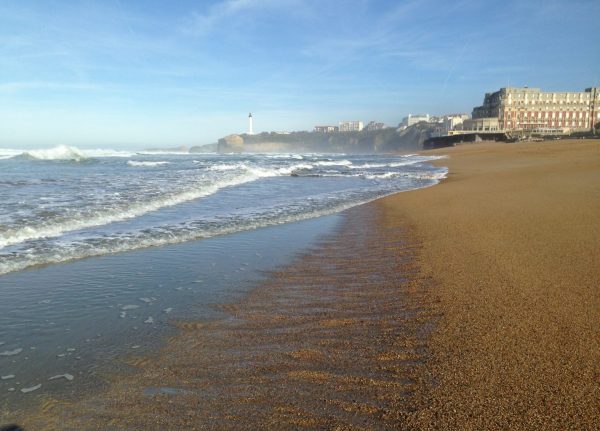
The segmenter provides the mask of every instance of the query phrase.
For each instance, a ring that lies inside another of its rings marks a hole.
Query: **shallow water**
[[[117,152],[106,150],[85,151],[67,147],[38,151],[0,150],[0,419],[24,404],[48,396],[78,396],[83,391],[101,385],[106,372],[125,369],[118,357],[158,347],[164,336],[173,333],[175,320],[212,318],[219,314],[217,305],[236,301],[269,271],[285,263],[334,226],[340,211],[394,192],[433,185],[447,173],[426,163],[432,158],[420,156],[364,156],[301,154],[265,155],[214,155]]]
[[[98,156],[96,151],[87,156],[77,149],[67,147],[43,151],[31,151],[0,160],[0,274],[18,271],[34,265],[63,262],[75,259],[188,241],[331,214],[390,193],[434,184],[445,175],[446,170],[425,164],[431,157],[416,156],[262,155],[118,154],[119,156]]]
[[[80,260],[7,274],[0,279],[0,347],[0,376],[14,376],[0,381],[0,405],[4,411],[14,410],[43,396],[76,396],[85,390],[98,387],[107,372],[122,370],[124,366],[117,358],[131,353],[136,354],[156,348],[165,336],[173,333],[175,321],[189,319],[210,319],[220,315],[217,305],[237,300],[270,271],[290,260],[294,255],[310,246],[337,223],[339,216],[334,215],[304,221],[180,244]],[[40,388],[23,393],[23,389],[34,388],[41,383]],[[74,379],[63,378],[49,379],[70,374]]]

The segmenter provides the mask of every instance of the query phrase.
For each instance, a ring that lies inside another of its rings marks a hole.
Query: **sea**
[[[84,149],[64,146],[34,150],[0,148],[0,421],[31,402],[52,397],[77,397],[106,383],[106,375],[130,371],[123,358],[150,352],[176,331],[177,321],[219,318],[221,305],[239,299],[272,271],[314,246],[320,237],[338,226],[344,210],[395,193],[434,185],[447,175],[447,169],[428,163],[440,157],[419,155],[277,154],[192,154],[177,152]]]

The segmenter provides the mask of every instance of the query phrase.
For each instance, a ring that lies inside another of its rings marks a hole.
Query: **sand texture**
[[[224,307],[226,318],[212,322],[180,323],[181,332],[155,357],[129,358],[136,372],[116,378],[110,389],[71,404],[48,399],[39,416],[30,416],[25,422],[29,429],[196,430],[206,429],[459,430],[596,430],[600,411],[600,141],[577,141],[517,144],[474,144],[436,151],[450,156],[438,163],[450,167],[449,179],[431,188],[402,193],[348,211],[339,231],[277,273],[240,303]]]
[[[428,395],[416,417],[416,427],[422,429],[477,429],[586,430],[599,429],[600,417],[600,142],[580,140],[564,142],[466,145],[438,152],[451,156],[443,164],[449,166],[450,174],[446,181],[430,189],[400,194],[382,202],[391,219],[403,218],[413,227],[421,242],[420,267],[423,275],[434,277],[439,297],[438,310],[443,316],[429,342],[432,355],[427,365],[437,384]]]

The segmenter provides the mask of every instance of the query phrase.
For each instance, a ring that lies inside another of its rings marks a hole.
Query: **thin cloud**
[[[182,33],[194,36],[200,36],[210,32],[221,22],[230,17],[238,15],[243,12],[251,11],[268,8],[285,8],[296,2],[295,0],[288,1],[286,0],[226,0],[211,6],[205,13],[192,13],[191,18],[187,24],[183,26]]]
[[[97,91],[103,88],[97,85],[85,84],[52,82],[36,81],[30,81],[28,82],[16,82],[0,83],[0,94],[13,94],[24,91],[37,90],[53,90],[62,91],[66,90],[77,91]]]

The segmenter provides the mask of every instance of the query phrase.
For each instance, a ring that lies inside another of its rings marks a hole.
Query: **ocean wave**
[[[137,155],[177,154],[182,154],[180,153],[154,152],[142,151],[117,150],[113,149],[82,149],[75,146],[59,145],[51,148],[41,149],[22,149],[0,148],[0,159],[7,159],[15,157],[21,157],[40,160],[73,160],[78,161],[89,158],[98,158],[117,157],[126,158],[133,157]]]
[[[32,240],[43,238],[56,237],[68,232],[71,232],[87,228],[101,226],[138,217],[151,212],[211,195],[226,187],[236,186],[262,178],[289,175],[299,166],[308,166],[306,165],[294,165],[282,168],[262,168],[242,164],[243,168],[235,175],[219,179],[212,183],[206,184],[202,187],[195,187],[172,194],[167,194],[151,200],[103,210],[94,211],[92,215],[86,216],[79,213],[70,219],[58,221],[54,220],[46,223],[40,221],[34,226],[28,226],[6,230],[0,234],[0,249],[9,246]]]
[[[31,150],[25,151],[19,156],[27,158],[39,160],[62,160],[81,161],[87,158],[82,151],[75,147],[71,147],[64,145],[60,145],[50,149]]]
[[[352,165],[352,162],[348,160],[322,160],[324,161],[319,161],[315,162],[315,165],[324,166],[348,166]]]
[[[0,262],[0,274],[4,274],[25,269],[34,266],[61,263],[85,258],[185,242],[256,229],[263,227],[289,223],[337,213],[356,206],[370,202],[401,190],[395,190],[384,193],[345,200],[341,198],[337,201],[323,207],[309,207],[298,204],[295,211],[287,211],[277,210],[265,211],[263,215],[254,219],[235,219],[219,224],[207,223],[198,227],[192,223],[187,226],[174,227],[170,229],[161,228],[151,231],[146,231],[121,237],[96,238],[88,242],[76,242],[60,248],[39,253],[26,253],[18,255],[6,255]],[[446,172],[442,170],[428,176],[423,173],[422,177],[432,180],[431,182],[402,190],[402,192],[432,185],[445,176]]]
[[[0,148],[0,160],[5,159],[9,159],[19,155],[23,154],[24,150],[5,148]]]
[[[131,160],[127,162],[128,165],[136,167],[154,167],[169,164],[171,163],[167,161],[133,161]]]
[[[297,170],[308,169],[313,169],[312,165],[304,163],[298,163],[287,166],[279,167],[265,167],[259,166],[246,162],[239,162],[235,163],[220,163],[212,165],[208,167],[208,171],[244,171],[261,178],[286,175],[290,175]]]
[[[368,179],[388,179],[400,176],[400,172],[381,172],[383,173],[378,173],[359,175],[362,176]]]
[[[389,166],[388,164],[382,163],[366,163],[364,164],[347,166],[351,169],[365,169],[380,168]]]
[[[301,160],[305,158],[302,155],[298,154],[267,154],[263,156],[270,159],[292,159]]]
[[[212,165],[208,167],[208,170],[213,171],[222,171],[241,170],[246,168],[248,164],[244,163],[240,162],[241,163],[220,163]]]

